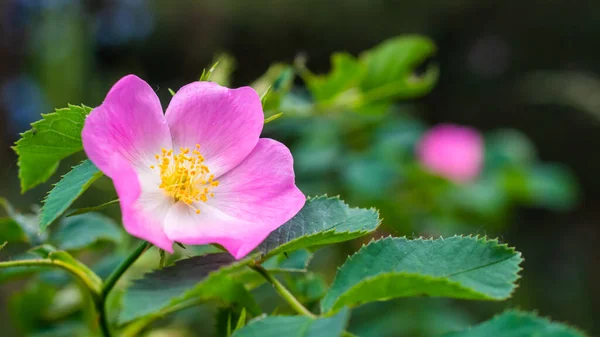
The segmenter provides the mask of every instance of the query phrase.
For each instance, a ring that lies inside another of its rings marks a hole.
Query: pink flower
[[[171,253],[173,241],[189,244],[219,243],[238,259],[248,254],[275,229],[295,215],[305,203],[305,195],[295,186],[292,155],[286,146],[272,139],[260,138],[264,117],[259,96],[251,87],[229,89],[210,82],[195,82],[182,87],[172,99],[164,115],[157,95],[147,83],[134,75],[128,75],[120,80],[112,87],[103,103],[92,111],[86,119],[82,134],[83,146],[90,160],[112,180],[119,197],[125,230]]]
[[[483,141],[481,136],[477,131],[472,128],[449,124],[440,124],[429,130],[423,137],[417,146],[417,153],[420,163],[427,169],[432,172],[455,182],[467,182],[472,180],[477,177],[481,170],[483,159]]]

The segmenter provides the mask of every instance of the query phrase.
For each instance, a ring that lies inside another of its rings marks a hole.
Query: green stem
[[[101,291],[101,286],[98,280],[94,280],[77,268],[72,265],[59,260],[43,259],[32,259],[30,260],[20,260],[0,262],[0,269],[15,267],[57,267],[66,270],[86,285],[92,295],[95,299],[100,297]]]
[[[254,263],[250,263],[249,267],[257,272],[270,283],[272,284],[275,289],[290,306],[298,313],[304,316],[314,318],[318,317],[315,315],[302,305],[298,299],[282,284],[274,277],[263,267],[261,265]],[[357,336],[347,331],[343,331],[342,337],[357,337]]]
[[[142,242],[136,249],[136,250],[129,255],[109,276],[105,282],[101,290],[100,297],[101,300],[97,304],[99,315],[100,326],[105,337],[111,337],[109,325],[107,318],[106,305],[106,300],[111,291],[122,276],[129,267],[152,245],[147,242]]]
[[[261,266],[256,264],[250,264],[249,267],[256,271],[268,281],[288,304],[298,313],[307,317],[316,318],[316,316],[300,303],[296,297],[282,284],[275,278],[265,269]]]
[[[73,265],[57,259],[33,259],[31,260],[21,260],[0,262],[0,269],[15,267],[58,267],[70,273],[86,287],[90,294],[100,317],[100,328],[104,337],[110,337],[110,333],[108,330],[108,326],[102,325],[103,315],[103,306],[104,298],[102,295],[102,286],[100,278],[89,276],[96,276],[90,270],[88,275],[82,270]]]
[[[147,242],[142,242],[136,249],[136,250],[129,255],[126,260],[121,263],[117,268],[117,269],[112,272],[104,283],[102,290],[102,297],[106,298],[115,285],[128,268],[152,245]]]

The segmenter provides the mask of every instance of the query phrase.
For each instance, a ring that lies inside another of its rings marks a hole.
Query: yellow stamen
[[[172,150],[162,149],[160,154],[155,156],[160,174],[161,182],[159,186],[165,193],[176,201],[182,201],[195,211],[196,214],[200,214],[200,210],[192,205],[199,201],[205,202],[210,198],[214,197],[214,193],[210,191],[219,185],[219,183],[210,172],[209,168],[203,164],[204,160],[199,150],[201,145],[196,144],[196,149],[192,151],[188,148],[180,148],[179,154],[174,154]],[[156,165],[151,165],[150,168],[155,169]]]

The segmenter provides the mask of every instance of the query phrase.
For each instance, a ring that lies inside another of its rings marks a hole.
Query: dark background
[[[0,4],[0,194],[22,209],[40,201],[49,185],[39,187],[21,196],[19,192],[15,154],[9,148],[39,115],[70,103],[97,106],[113,83],[124,74],[135,73],[150,83],[166,105],[170,96],[166,88],[175,89],[198,78],[202,69],[211,63],[216,53],[226,51],[238,60],[232,86],[245,85],[263,74],[270,64],[277,61],[292,62],[300,52],[308,58],[308,67],[317,72],[327,72],[331,52],[344,51],[356,54],[394,36],[411,33],[423,34],[433,39],[440,49],[434,61],[440,63],[441,75],[437,87],[427,96],[413,102],[417,115],[428,123],[449,122],[470,125],[484,131],[502,128],[512,128],[523,131],[534,143],[542,160],[560,162],[571,168],[581,187],[581,200],[574,210],[560,213],[539,209],[519,209],[502,237],[523,252],[526,259],[518,296],[508,304],[527,309],[538,309],[539,313],[580,327],[593,335],[600,334],[600,280],[599,215],[597,207],[600,196],[600,159],[597,152],[600,147],[600,21],[598,17],[600,5],[597,1],[471,1],[467,0],[393,1],[375,0],[309,1],[166,1],[120,0],[109,1],[3,0]]]

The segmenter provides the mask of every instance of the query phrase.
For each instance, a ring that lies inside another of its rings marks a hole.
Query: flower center
[[[160,173],[161,183],[159,187],[164,190],[167,195],[190,206],[198,215],[201,211],[192,205],[195,202],[200,201],[205,202],[214,195],[211,191],[211,189],[218,186],[219,182],[215,180],[208,167],[204,164],[204,159],[199,150],[201,145],[196,144],[196,148],[192,151],[188,148],[180,148],[179,154],[174,154],[172,150],[168,150],[163,148],[161,153],[156,155],[157,165],[151,165],[150,168],[155,170],[158,166]]]

